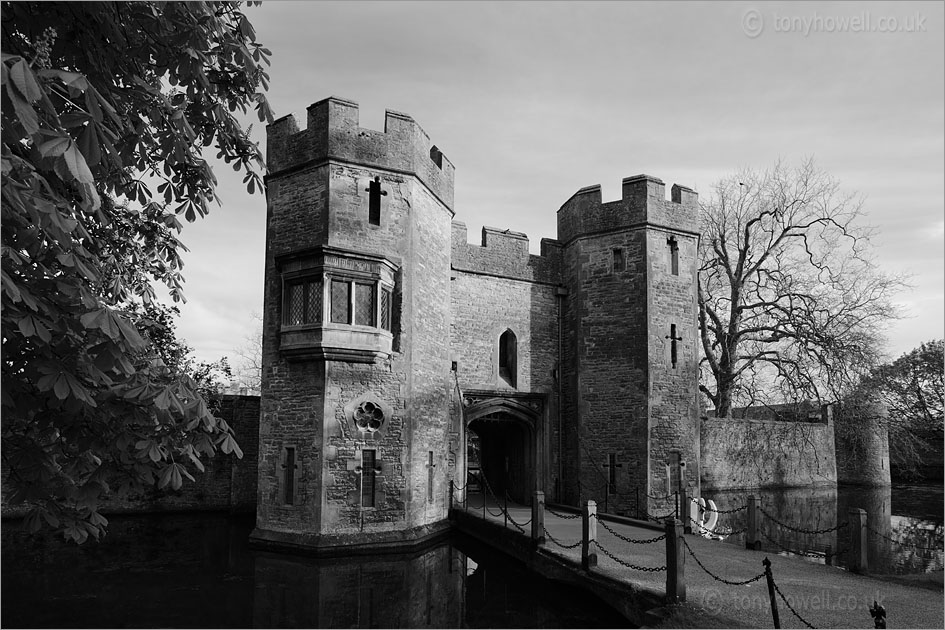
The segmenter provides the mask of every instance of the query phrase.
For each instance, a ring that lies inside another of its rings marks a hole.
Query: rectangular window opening
[[[373,449],[366,449],[362,451],[361,476],[361,503],[362,507],[375,507],[376,465],[376,451]]]
[[[283,469],[284,481],[283,485],[284,489],[283,503],[287,505],[294,505],[296,457],[295,447],[285,447],[284,452],[284,467]]]
[[[392,295],[390,291],[382,287],[381,292],[381,311],[380,315],[381,319],[381,328],[389,332],[392,331],[391,318],[391,309]]]
[[[376,326],[375,288],[375,284],[355,283],[355,324],[367,326]]]
[[[611,452],[608,456],[608,494],[612,495],[616,494],[616,469],[617,467],[616,454]]]
[[[675,237],[673,236],[666,240],[669,248],[670,260],[671,274],[677,276],[679,275],[679,254],[678,243]]]
[[[613,250],[613,272],[621,272],[625,271],[625,261],[623,249],[617,248]]]
[[[434,460],[434,455],[433,451],[428,451],[428,488],[427,499],[428,503],[432,503],[433,501],[434,472],[435,467]]]
[[[322,314],[322,283],[320,278],[307,278],[300,280],[294,280],[285,284],[285,294],[283,312],[283,326],[295,326],[309,324],[320,323]]]
[[[350,297],[351,283],[346,280],[332,280],[331,287],[331,322],[336,323],[351,324],[351,310]]]

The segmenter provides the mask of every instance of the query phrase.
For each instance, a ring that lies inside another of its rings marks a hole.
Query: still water
[[[761,509],[765,511],[760,518],[762,548],[773,553],[806,556],[811,562],[825,563],[825,553],[835,554],[831,563],[845,567],[850,559],[850,527],[835,528],[851,519],[849,509],[854,508],[864,509],[867,515],[869,571],[878,574],[913,574],[943,571],[943,513],[945,509],[942,485],[905,485],[895,484],[891,487],[869,488],[842,486],[836,488],[816,489],[740,490],[706,493],[706,497],[714,500],[719,510],[730,510],[745,505],[748,495],[753,494],[759,498]],[[738,532],[746,527],[745,510],[729,514],[721,514],[716,532]],[[727,536],[724,542],[744,546],[745,534]]]
[[[250,550],[246,542],[253,527],[253,517],[210,513],[112,517],[109,535],[101,542],[77,546],[49,538],[30,538],[17,529],[18,521],[2,522],[2,603],[0,623],[4,627],[164,627],[455,628],[568,628],[627,627],[627,621],[600,600],[584,591],[538,578],[516,564],[469,539],[457,536],[442,544],[408,555],[384,555],[355,558],[318,559]]]

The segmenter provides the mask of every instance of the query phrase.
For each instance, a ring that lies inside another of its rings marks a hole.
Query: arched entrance
[[[506,491],[510,500],[523,504],[530,504],[533,492],[538,488],[538,474],[540,463],[537,434],[538,415],[535,408],[516,400],[501,398],[492,398],[478,401],[468,406],[465,413],[467,436],[467,442],[478,446],[476,455],[480,472],[497,498],[501,501]],[[477,462],[471,461],[469,465],[474,467]]]

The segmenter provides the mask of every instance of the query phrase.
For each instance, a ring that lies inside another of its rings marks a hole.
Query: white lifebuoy
[[[716,505],[713,500],[700,497],[697,499],[692,497],[691,501],[695,504],[696,510],[696,518],[692,519],[699,528],[699,533],[704,536],[709,537],[713,537],[715,527],[717,526],[719,518]]]
[[[709,499],[708,502],[708,520],[703,519],[703,528],[713,533],[718,523],[719,516],[716,505],[713,500]]]

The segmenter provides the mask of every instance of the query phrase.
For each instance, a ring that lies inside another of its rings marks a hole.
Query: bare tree
[[[733,406],[804,400],[838,400],[867,368],[877,363],[884,326],[898,315],[891,298],[904,286],[904,278],[880,274],[870,258],[871,229],[860,224],[863,204],[857,196],[840,193],[838,182],[821,171],[809,159],[794,170],[779,163],[764,173],[747,170],[717,183],[714,199],[703,205],[699,299],[704,378],[700,388],[714,406],[716,417],[728,417]]]
[[[253,333],[244,337],[244,343],[235,350],[235,354],[240,358],[235,371],[236,385],[239,389],[245,388],[249,393],[259,395],[261,388],[262,362],[262,318],[260,314],[253,313],[252,318],[256,325]]]

